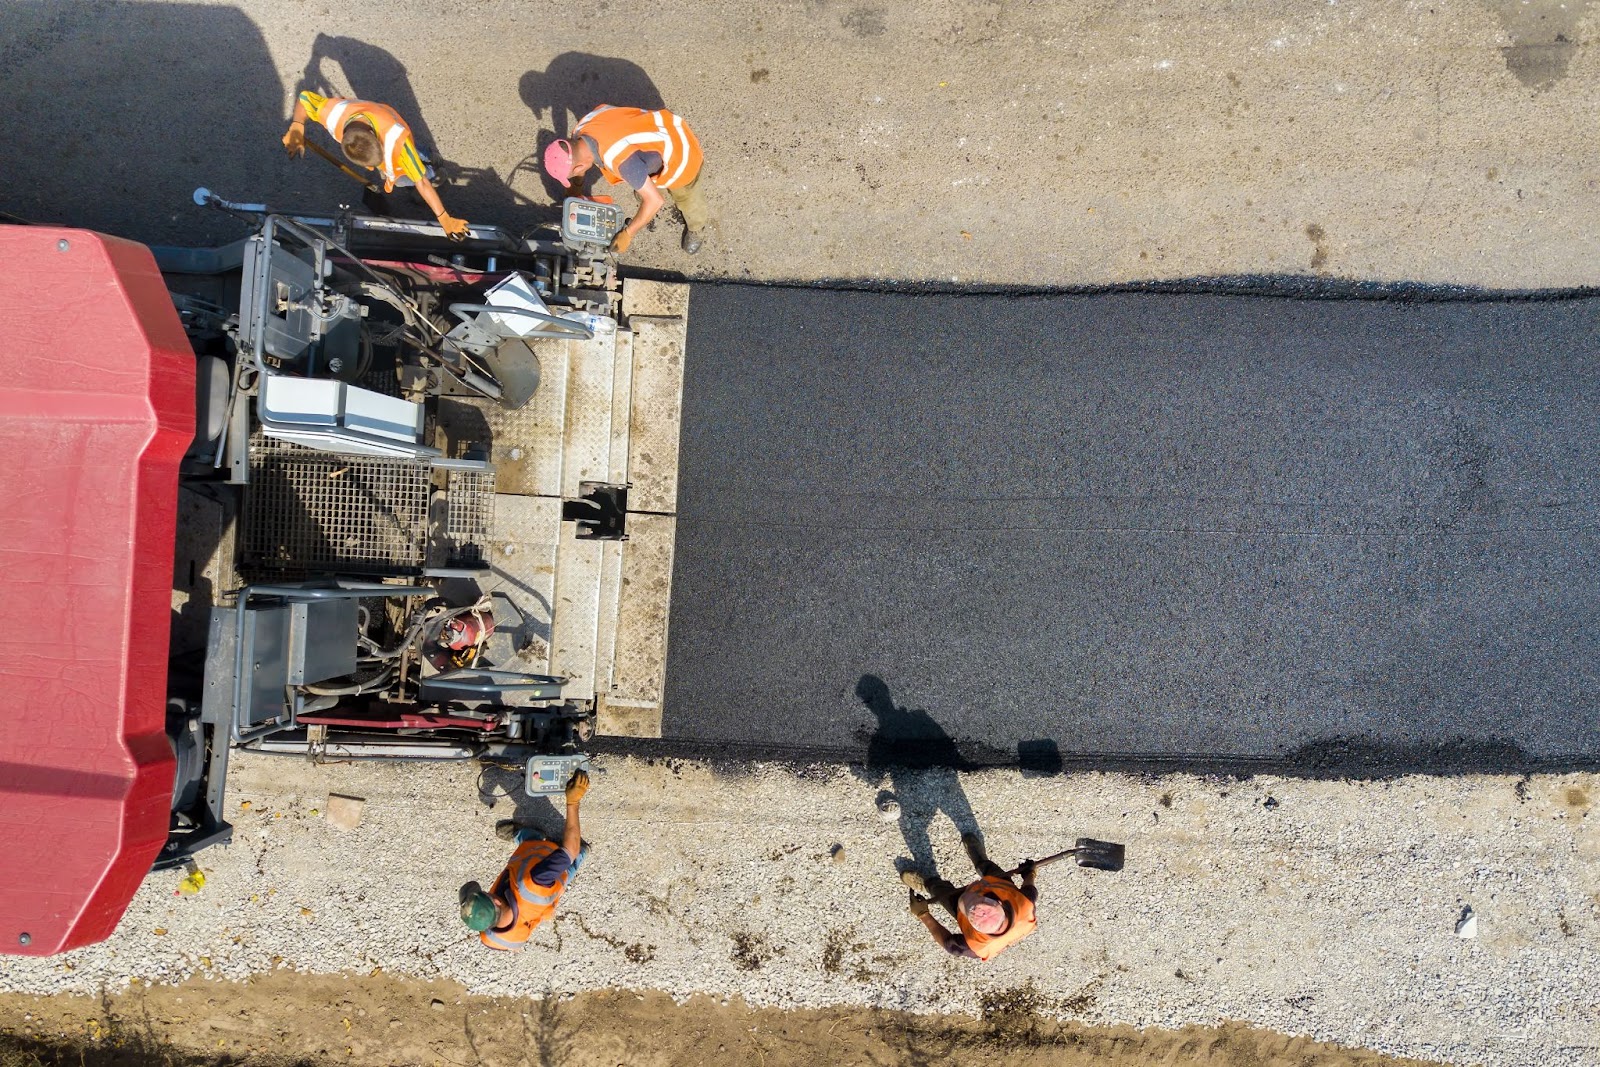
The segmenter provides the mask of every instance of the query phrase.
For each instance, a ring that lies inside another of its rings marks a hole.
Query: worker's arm
[[[946,951],[954,955],[977,958],[967,945],[964,937],[960,934],[951,932],[932,916],[927,900],[912,891],[910,895],[909,911],[919,919],[930,934]]]
[[[579,816],[580,801],[588,790],[590,781],[586,771],[577,770],[565,789],[566,807],[565,826],[563,836],[562,847],[571,859],[577,859],[582,846],[582,841]]]
[[[665,198],[652,179],[648,179],[636,191],[640,201],[640,210],[624,229],[617,234],[613,242],[613,249],[620,254],[626,252],[634,236],[651,221],[665,203]]]
[[[305,136],[305,125],[309,117],[304,101],[297,97],[295,107],[289,127],[282,140],[284,146],[290,158],[298,157],[304,153]]]
[[[1035,885],[1036,864],[1030,860],[1025,860],[1019,866],[1017,872],[1021,880],[1021,891],[1031,902],[1036,904],[1038,899],[1038,891]]]
[[[466,237],[468,232],[468,224],[466,220],[454,217],[447,213],[437,192],[424,173],[415,179],[416,189],[450,238],[459,240]]]

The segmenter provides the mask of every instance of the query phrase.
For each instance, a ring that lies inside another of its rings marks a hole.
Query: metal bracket
[[[580,483],[581,499],[564,501],[562,507],[562,521],[572,521],[578,524],[577,538],[581,540],[626,540],[628,486],[586,481]]]

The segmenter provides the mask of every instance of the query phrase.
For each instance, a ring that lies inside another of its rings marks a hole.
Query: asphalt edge
[[[1218,754],[1043,752],[1016,754],[957,743],[958,761],[933,756],[912,744],[897,746],[885,765],[923,769],[945,766],[960,771],[1015,769],[1027,778],[1103,772],[1159,777],[1174,775],[1245,779],[1261,776],[1315,780],[1385,781],[1409,776],[1454,777],[1485,775],[1527,778],[1536,775],[1600,772],[1600,758],[1592,756],[1531,756],[1510,743],[1465,739],[1408,749],[1377,746],[1363,739],[1341,738],[1315,743],[1289,754],[1266,756]],[[647,759],[704,763],[733,773],[757,764],[780,764],[802,773],[809,768],[867,764],[866,748],[737,741],[725,739],[596,737],[587,746],[592,753]]]
[[[1591,299],[1600,296],[1600,285],[1569,288],[1499,289],[1399,280],[1371,281],[1296,274],[1222,275],[1092,284],[1026,285],[915,280],[843,278],[765,280],[644,268],[623,268],[622,277],[694,285],[834,291],[951,297],[1042,297],[1132,294],[1253,296],[1305,300],[1351,300],[1420,303],[1502,303]]]

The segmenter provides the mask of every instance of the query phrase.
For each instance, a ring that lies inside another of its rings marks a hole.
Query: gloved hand
[[[292,123],[282,139],[283,144],[290,159],[303,155],[305,148],[305,138],[303,124]]]
[[[611,250],[619,255],[626,253],[631,244],[634,235],[625,229],[618,232],[613,241],[611,246]]]
[[[1017,872],[1018,876],[1024,881],[1031,881],[1034,876],[1036,868],[1036,863],[1032,859],[1023,861],[1018,865]]]
[[[438,219],[446,234],[452,240],[464,240],[468,235],[468,224],[466,220],[454,217],[445,212]]]
[[[577,804],[587,792],[590,785],[590,778],[586,771],[580,769],[575,771],[565,788],[565,799],[568,804]]]
[[[908,912],[919,919],[929,914],[929,901],[913,891],[909,891]]]

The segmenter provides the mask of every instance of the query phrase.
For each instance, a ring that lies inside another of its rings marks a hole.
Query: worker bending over
[[[1035,864],[1027,860],[1017,869],[1022,881],[1019,889],[1010,874],[988,859],[980,839],[974,834],[964,834],[961,840],[980,877],[962,890],[937,876],[927,880],[916,870],[903,871],[901,879],[910,889],[909,911],[921,920],[932,936],[951,954],[986,961],[1030,935],[1037,927],[1035,908],[1038,893],[1034,883]],[[959,932],[951,932],[930,914],[930,899],[948,910],[956,920]]]
[[[580,835],[579,804],[589,787],[589,775],[580,769],[573,774],[565,789],[566,809],[563,837],[559,843],[539,837],[538,831],[507,820],[496,825],[497,835],[519,842],[509,862],[487,893],[475,882],[469,882],[461,889],[461,917],[466,926],[479,933],[483,944],[496,949],[521,950],[535,928],[553,913],[569,882],[582,865],[588,850]]]
[[[685,221],[680,247],[691,255],[699,250],[709,214],[697,184],[702,165],[700,141],[679,116],[667,111],[601,105],[582,118],[574,130],[571,140],[559,139],[550,144],[543,155],[544,167],[551,178],[567,187],[570,196],[585,196],[584,178],[595,165],[609,183],[630,185],[640,198],[640,211],[615,237],[612,247],[619,254],[626,252],[637,233],[649,224],[665,202],[664,193],[671,197]]]
[[[308,119],[321,123],[340,144],[348,161],[381,175],[385,194],[399,187],[414,186],[451,239],[463,239],[468,233],[468,222],[448,214],[431,182],[427,165],[416,145],[410,129],[393,108],[383,104],[347,98],[329,98],[307,91],[299,94],[288,131],[282,141],[291,159],[302,155],[305,147],[305,125]]]

